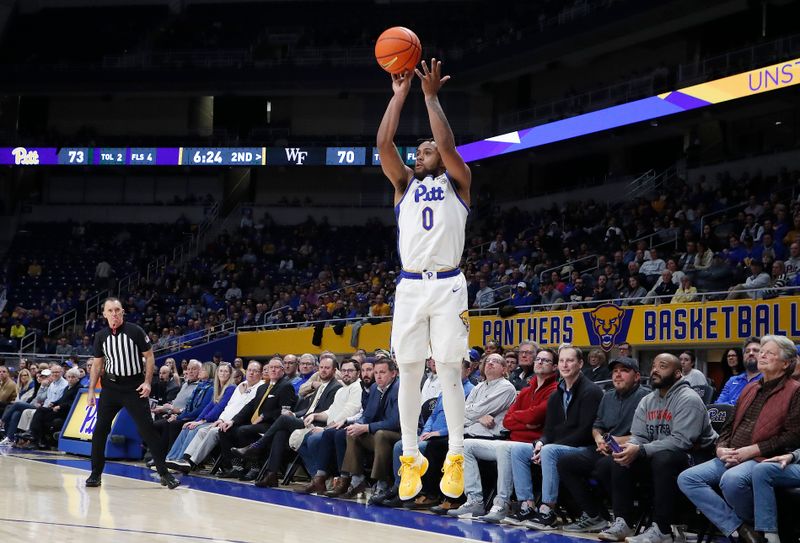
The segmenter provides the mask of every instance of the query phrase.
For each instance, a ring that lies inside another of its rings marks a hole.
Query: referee
[[[105,460],[104,456],[106,443],[114,418],[121,409],[125,407],[133,420],[140,435],[151,451],[162,485],[173,489],[181,484],[168,470],[165,464],[165,452],[162,448],[150,414],[149,397],[155,362],[149,338],[140,326],[123,321],[124,311],[118,298],[110,297],[103,302],[103,316],[108,322],[109,327],[98,331],[95,337],[89,387],[87,398],[89,406],[96,405],[95,390],[102,369],[102,394],[97,405],[97,416],[92,441],[91,461],[92,471],[85,484],[89,487],[100,487]]]

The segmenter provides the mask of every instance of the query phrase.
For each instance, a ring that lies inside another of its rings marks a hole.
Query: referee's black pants
[[[153,424],[148,398],[140,398],[136,388],[143,383],[143,376],[122,377],[116,381],[112,381],[104,376],[102,380],[102,391],[97,402],[97,417],[93,433],[91,458],[92,474],[98,476],[102,473],[105,462],[105,449],[107,440],[114,418],[121,409],[125,408],[134,422],[140,436],[150,450],[158,473],[163,475],[169,473],[165,463],[165,452]]]

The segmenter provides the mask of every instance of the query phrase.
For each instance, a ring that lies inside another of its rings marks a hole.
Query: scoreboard
[[[378,149],[374,147],[164,147],[138,148],[117,147],[99,148],[77,147],[51,148],[19,147],[0,147],[0,165],[31,166],[56,165],[73,166],[215,166],[380,166]],[[415,160],[416,147],[399,147],[398,151],[406,164],[413,165]]]

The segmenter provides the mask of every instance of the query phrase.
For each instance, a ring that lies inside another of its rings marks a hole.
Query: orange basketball
[[[395,74],[413,70],[420,61],[422,52],[420,41],[414,32],[404,27],[397,26],[388,29],[381,34],[375,45],[375,54],[378,64],[387,72]]]

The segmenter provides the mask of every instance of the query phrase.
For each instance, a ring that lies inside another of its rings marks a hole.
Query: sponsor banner
[[[616,345],[626,341],[635,347],[660,346],[669,347],[738,345],[748,337],[769,334],[785,335],[800,342],[800,295],[769,300],[725,301],[674,305],[622,306],[604,304],[590,309],[521,313],[505,319],[495,316],[461,316],[469,321],[469,346],[484,345],[491,339],[505,346],[515,346],[525,339],[533,340],[542,346],[554,347],[567,342],[582,347],[597,347],[609,351]],[[342,354],[362,348],[368,351],[389,347],[391,322],[361,327],[357,348],[350,344],[352,327],[348,325],[340,336],[330,327],[325,327],[321,346],[312,346],[313,327],[239,333],[237,337],[237,356],[267,356],[276,352],[311,353],[318,354],[327,350]]]

